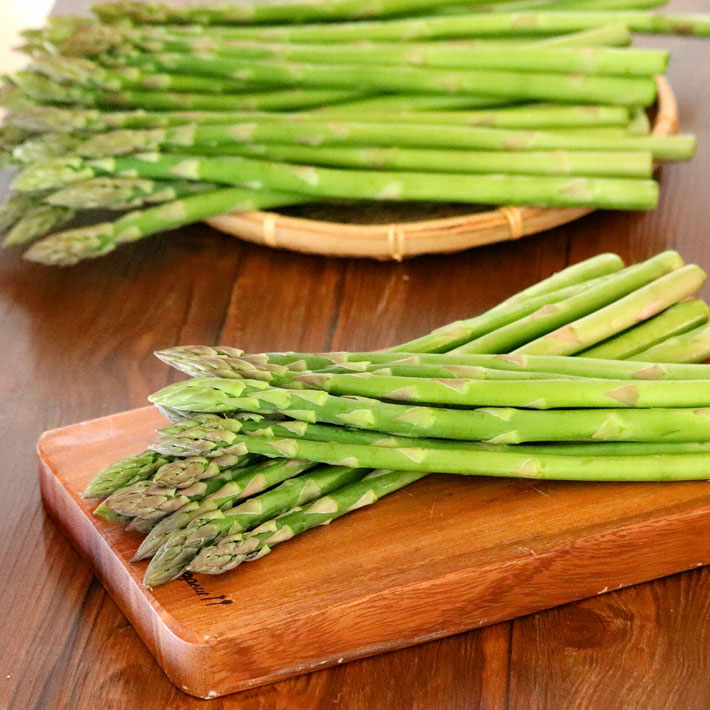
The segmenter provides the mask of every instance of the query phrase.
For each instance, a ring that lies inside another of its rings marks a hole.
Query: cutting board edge
[[[627,582],[617,580],[600,591],[600,582],[589,582],[588,586],[543,602],[532,599],[503,613],[481,613],[481,597],[470,593],[464,605],[479,612],[453,623],[441,623],[433,630],[413,629],[395,639],[352,642],[348,650],[342,648],[283,666],[273,662],[257,676],[233,677],[214,682],[204,680],[213,672],[214,654],[235,656],[243,645],[241,640],[233,638],[210,638],[196,633],[180,623],[139,585],[131,574],[130,565],[119,556],[101,533],[99,524],[81,505],[77,494],[43,455],[42,444],[47,436],[66,428],[45,432],[38,445],[40,456],[40,484],[43,501],[48,512],[102,582],[173,683],[187,693],[202,698],[211,698],[255,687],[352,660],[399,649],[525,615],[707,564],[710,560],[698,562],[701,551],[685,541],[677,549],[672,546],[653,568]],[[691,527],[691,540],[707,539],[710,528],[710,497],[701,510],[688,505],[680,506],[670,517],[630,520],[625,527],[614,531],[613,537],[626,536],[621,551],[631,560],[647,543],[647,534],[662,527],[660,539],[667,541],[674,538],[674,532],[686,532]],[[541,555],[526,554],[511,562],[508,578],[512,580],[516,569],[522,569],[528,578],[543,572],[549,560],[573,570],[578,558],[577,548],[588,546],[594,547],[608,532],[591,530],[588,536],[576,539],[568,548]],[[434,580],[425,580],[402,587],[421,596],[428,587],[446,585],[448,577],[457,578],[459,588],[469,585],[484,572],[484,568],[459,571]],[[378,604],[386,608],[388,595],[380,594]],[[66,525],[74,517],[81,525]],[[509,592],[517,585],[511,582]]]

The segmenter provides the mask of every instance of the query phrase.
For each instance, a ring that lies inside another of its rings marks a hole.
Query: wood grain
[[[706,564],[710,558],[705,540],[710,536],[710,482],[663,484],[586,484],[437,475],[422,480],[370,507],[299,537],[262,560],[221,576],[194,575],[148,591],[140,583],[147,563],[130,564],[142,537],[91,515],[95,502],[81,500],[81,492],[95,471],[122,457],[144,449],[165,419],[151,406],[48,431],[39,440],[41,493],[46,509],[94,570],[174,684],[196,697],[212,698],[379,653],[410,646]]]
[[[145,396],[172,377],[151,355],[153,349],[174,344],[224,342],[248,348],[370,348],[404,340],[454,318],[472,314],[561,267],[604,250],[615,250],[628,260],[640,260],[664,248],[678,248],[687,259],[710,267],[707,186],[710,182],[710,67],[707,42],[654,37],[640,39],[641,44],[672,49],[669,77],[678,98],[682,130],[698,133],[699,149],[692,162],[662,168],[660,208],[646,215],[599,212],[533,239],[398,264],[381,264],[287,255],[237,242],[199,225],[122,248],[109,257],[66,270],[46,269],[22,262],[14,251],[0,252],[0,422],[3,450],[0,561],[4,574],[0,604],[0,707],[74,710],[183,709],[206,706],[173,687],[120,611],[42,510],[36,476],[35,442],[41,431],[145,404]],[[705,568],[535,615],[211,701],[210,709],[267,710],[380,710],[554,709],[705,710],[710,692],[710,572]],[[671,0],[670,10],[710,12],[709,0]],[[59,10],[66,12],[87,8],[86,0],[61,0]]]

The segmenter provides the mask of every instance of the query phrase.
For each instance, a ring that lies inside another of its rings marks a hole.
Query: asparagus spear
[[[554,380],[480,380],[445,378],[434,380],[419,378],[378,375],[372,373],[338,374],[319,373],[292,376],[293,381],[304,383],[313,389],[338,395],[421,403],[474,407],[523,407],[539,409],[561,408],[658,407],[710,406],[710,388],[705,381],[682,384],[678,382],[660,381],[629,383],[624,380],[594,380],[589,378]],[[272,389],[265,393],[260,380],[222,380],[211,378],[198,378],[194,381],[198,392],[202,389],[208,398],[210,387],[228,398],[251,397],[271,403],[283,401],[290,408],[292,400],[314,398],[318,405],[329,402],[308,391]],[[198,393],[196,411],[211,411],[201,408],[203,401]],[[286,377],[283,385],[290,386],[291,377]]]
[[[76,209],[100,209],[123,210],[133,209],[145,205],[173,201],[191,195],[199,194],[218,189],[215,184],[186,181],[158,181],[136,178],[118,177],[110,178],[100,177],[73,184],[52,193],[45,197],[45,203]]]
[[[368,372],[378,375],[391,375],[408,377],[431,378],[488,379],[494,380],[549,379],[569,378],[571,376],[552,373],[518,372],[473,366],[395,363],[386,365],[362,361],[315,370],[317,372],[340,374]],[[293,377],[299,373],[280,366],[263,366],[259,368],[238,358],[191,354],[189,346],[155,353],[157,357],[173,367],[193,377],[216,377],[240,379],[256,379],[274,384],[293,381]]]
[[[61,206],[45,204],[41,204],[28,210],[16,223],[9,232],[3,242],[3,246],[9,246],[25,244],[35,240],[64,225],[73,219],[76,213],[73,209]]]
[[[25,252],[24,257],[32,261],[54,265],[72,265],[83,259],[102,256],[124,243],[135,241],[153,234],[231,211],[248,211],[274,206],[304,202],[309,199],[303,196],[272,192],[255,192],[247,189],[231,188],[216,190],[196,195],[128,214],[115,221],[71,230],[54,234],[36,243]]]
[[[181,508],[187,503],[198,502],[206,510],[219,509],[226,506],[231,506],[235,500],[251,496],[313,467],[311,463],[305,461],[280,459],[261,463],[254,466],[228,469],[219,476],[205,481],[199,481],[186,488],[165,488],[152,481],[142,481],[116,492],[105,501],[106,506],[123,515],[156,521]]]
[[[155,551],[155,555],[144,575],[144,584],[149,587],[167,582],[179,576],[200,551],[221,537],[250,529],[262,523],[268,525],[271,517],[296,505],[302,505],[328,493],[342,491],[363,478],[367,470],[331,466],[320,469],[313,473],[289,481],[275,489],[221,514],[210,516],[199,516],[193,519],[186,528],[176,530],[168,535],[160,536],[150,545],[147,537],[136,556],[142,559]],[[156,543],[163,543],[157,548]]]
[[[513,449],[505,451],[475,451],[468,447],[456,448],[430,448],[420,442],[405,448],[372,446],[312,441],[304,439],[277,439],[245,436],[236,438],[242,450],[269,456],[297,456],[303,459],[326,464],[373,468],[378,465],[397,467],[408,471],[532,478],[552,480],[601,481],[646,481],[701,480],[707,478],[710,455],[705,453],[636,455],[630,456],[580,456],[557,454],[518,452]]]
[[[328,20],[345,19],[360,20],[367,17],[413,14],[451,5],[451,0],[379,0],[365,4],[357,0],[328,0],[316,3],[308,2],[275,2],[270,4],[254,3],[227,4],[221,3],[204,3],[197,6],[176,6],[158,2],[133,2],[120,0],[115,2],[106,2],[94,5],[93,10],[104,22],[114,22],[127,19],[138,24],[162,24],[166,23],[212,25],[247,24],[267,24],[277,22],[297,23],[315,20]]]
[[[228,79],[186,74],[143,71],[137,67],[119,67],[108,69],[91,60],[79,58],[57,57],[47,55],[33,57],[31,68],[57,82],[66,82],[113,92],[125,89],[144,89],[181,92],[229,94],[238,93],[245,90],[254,90],[260,82],[254,82],[235,79]]]
[[[634,355],[627,359],[644,362],[667,362],[700,363],[710,358],[710,327],[702,326],[683,334],[673,337]]]
[[[301,26],[192,28],[188,27],[172,28],[162,31],[175,36],[215,36],[225,39],[248,39],[270,42],[337,43],[365,40],[374,41],[413,41],[427,39],[494,37],[528,37],[565,34],[617,23],[625,24],[631,32],[710,36],[710,21],[706,14],[654,13],[639,11],[608,12],[544,11],[525,13],[465,14],[450,16],[411,18],[396,20],[368,21],[353,23],[333,23],[311,24]]]
[[[498,151],[431,150],[414,148],[369,148],[334,146],[307,146],[273,143],[266,144],[250,143],[233,145],[200,146],[200,154],[216,156],[233,155],[284,162],[336,167],[472,174],[499,173],[548,176],[571,175],[594,177],[615,177],[648,178],[652,175],[652,158],[649,152],[593,152],[573,151],[527,152],[515,154]],[[194,152],[195,148],[188,148],[186,152]],[[182,153],[181,148],[172,149]]]
[[[274,545],[289,539],[318,525],[326,524],[352,510],[374,503],[382,497],[427,475],[401,471],[375,471],[361,481],[342,488],[320,499],[305,509],[297,509],[289,514],[264,523],[246,536],[239,534],[225,537],[213,546],[205,547],[188,566],[188,570],[210,574],[220,574],[233,569],[244,561],[253,561],[269,553]],[[144,578],[144,584],[159,583],[151,578]]]
[[[563,326],[536,339],[518,348],[515,352],[545,355],[572,355],[653,316],[697,291],[705,280],[705,273],[696,265],[688,265],[657,279],[609,305]]]
[[[196,54],[202,57],[264,59],[292,59],[314,63],[347,63],[406,64],[418,66],[447,66],[489,68],[496,69],[521,67],[520,59],[525,55],[531,58],[530,68],[545,71],[560,71],[559,57],[567,56],[572,60],[565,71],[602,71],[611,75],[664,73],[667,58],[657,51],[633,50],[603,47],[589,47],[589,41],[607,43],[627,43],[629,37],[624,26],[617,26],[610,31],[607,27],[602,33],[596,30],[529,43],[496,42],[488,40],[470,41],[464,45],[460,42],[389,43],[381,42],[364,46],[360,43],[339,44],[337,50],[330,44],[269,44],[246,40],[223,40],[207,37],[184,38],[150,36],[135,34],[129,36],[131,44],[115,48],[111,54],[99,57],[104,61],[152,66],[152,54]],[[610,61],[614,56],[619,58],[619,64]],[[146,53],[140,54],[134,47],[139,47]],[[514,56],[505,56],[506,50],[510,50]],[[584,57],[591,48],[589,60]],[[88,54],[95,55],[99,53],[91,50]]]
[[[222,95],[190,92],[168,92],[161,90],[126,89],[122,91],[108,91],[82,86],[68,86],[31,72],[14,72],[12,79],[29,99],[52,104],[71,104],[102,108],[119,107],[161,111],[182,110],[228,111],[233,110],[291,110],[318,106],[352,98],[361,97],[363,93],[339,89],[304,89],[276,90]],[[3,99],[3,105],[8,106],[8,98],[12,107],[27,108],[27,102],[18,102],[7,96]]]
[[[106,498],[120,488],[151,477],[160,467],[169,462],[170,458],[163,456],[151,450],[147,450],[137,454],[123,458],[98,472],[87,485],[82,495],[86,498]]]
[[[629,362],[586,358],[582,359],[556,356],[536,356],[516,354],[466,354],[452,353],[336,352],[315,354],[294,352],[250,354],[224,346],[212,349],[222,358],[238,357],[245,362],[260,367],[267,365],[282,367],[297,371],[316,370],[351,363],[366,362],[385,365],[399,363],[415,366],[419,364],[476,366],[501,369],[513,372],[544,372],[583,377],[619,379],[643,379],[700,380],[710,377],[710,368],[698,365],[676,364],[671,360],[642,366]]]
[[[661,136],[605,135],[579,135],[580,132],[524,131],[496,128],[447,125],[404,124],[353,122],[334,123],[329,121],[304,120],[285,117],[258,122],[237,123],[230,125],[209,125],[191,124],[170,128],[116,131],[106,135],[90,138],[77,149],[80,154],[90,157],[125,154],[167,146],[194,147],[197,154],[201,145],[238,145],[252,142],[301,143],[317,145],[346,145],[351,144],[431,148],[435,147],[509,152],[547,150],[594,151],[649,151],[655,159],[682,160],[691,157],[695,148],[695,137],[690,135]]]
[[[241,61],[268,60],[277,67],[285,61],[305,62],[309,67],[318,64],[351,66],[355,72],[360,64],[375,65],[379,71],[394,67],[423,67],[521,71],[559,73],[601,74],[609,76],[651,76],[665,73],[669,54],[663,50],[592,48],[575,48],[535,46],[491,47],[454,47],[450,44],[397,44],[379,43],[375,45],[330,45],[266,44],[259,42],[236,42],[220,45],[214,53],[185,43],[176,51],[171,48],[167,51],[154,40],[143,45],[151,54],[125,55],[126,64],[152,70],[232,77],[240,75]],[[488,93],[483,86],[475,92]]]
[[[19,191],[54,188],[99,175],[125,175],[163,179],[181,178],[229,184],[252,185],[257,183],[266,190],[300,193],[302,201],[307,201],[306,195],[348,199],[371,199],[405,201],[420,200],[493,204],[527,204],[581,206],[604,206],[625,209],[646,209],[655,205],[658,198],[658,185],[650,180],[632,179],[564,177],[535,177],[515,175],[456,175],[439,173],[369,171],[353,171],[261,161],[244,158],[209,158],[163,154],[144,154],[139,156],[107,159],[89,162],[67,158],[59,162],[48,161],[25,169],[14,182],[14,188]],[[235,209],[239,206],[228,206],[220,211],[187,220],[192,221]],[[206,210],[203,200],[209,196],[223,195],[221,190],[206,196],[201,196],[196,204]],[[260,192],[248,209],[255,209],[258,202],[266,198]],[[293,204],[284,194],[276,204]]]
[[[458,449],[464,448],[477,451],[512,451],[537,454],[545,453],[576,455],[616,456],[661,453],[697,453],[710,452],[710,442],[623,442],[580,444],[557,443],[545,445],[537,443],[529,445],[517,444],[512,447],[502,444],[480,443],[427,438],[387,435],[377,432],[286,420],[271,420],[264,417],[261,429],[239,428],[231,418],[222,418],[212,414],[195,415],[195,420],[199,421],[204,417],[213,417],[232,429],[235,434],[273,438],[302,438],[312,441],[345,443],[389,447],[407,447],[421,443],[429,448]],[[160,441],[152,445],[158,449],[170,446],[170,441],[179,442],[182,451],[189,452],[190,443],[194,444],[194,451],[205,453],[206,445],[198,427],[171,434],[171,426],[159,430],[160,436],[165,438],[167,445]],[[234,437],[228,441],[217,442],[209,441],[215,452],[223,445],[229,446],[236,442]]]
[[[593,28],[535,40],[536,44],[544,46],[573,47],[616,46],[627,46],[631,44],[631,36],[626,25],[620,23],[597,26]]]
[[[607,359],[625,359],[656,345],[671,337],[691,330],[707,322],[708,318],[708,307],[703,301],[696,299],[671,306],[662,313],[618,335],[580,353],[579,356]]]
[[[328,423],[395,434],[498,443],[521,443],[533,441],[706,441],[710,429],[704,409],[635,409],[627,406],[636,395],[638,383],[623,382],[616,389],[616,396],[627,401],[614,399],[612,386],[606,398],[615,408],[542,411],[507,408],[452,409],[387,403],[362,397],[340,397],[317,391],[270,388],[262,382],[206,378],[176,383],[152,395],[149,401],[193,412],[229,412],[241,410],[261,414],[282,414],[302,421]],[[241,446],[238,437],[222,452],[239,455],[249,450]],[[558,395],[557,399],[565,406],[572,403]],[[679,383],[655,382],[670,385],[673,392]],[[290,447],[280,455],[293,456]],[[669,397],[681,398],[677,392]],[[689,399],[697,404],[701,399]]]
[[[454,353],[506,353],[543,335],[613,303],[659,278],[680,268],[683,262],[677,252],[669,251],[657,255],[645,262],[631,266],[615,274],[602,283],[558,302],[543,307],[537,311],[467,342],[450,351]],[[688,284],[697,288],[696,272],[694,268],[688,276]],[[680,283],[685,283],[685,271]],[[549,352],[540,354],[552,355],[557,353]]]
[[[546,103],[502,108],[447,111],[408,110],[402,109],[383,110],[376,107],[358,109],[357,113],[371,122],[423,123],[499,127],[504,128],[554,128],[624,126],[629,122],[628,110],[622,107],[603,105],[558,106]],[[10,113],[6,118],[7,125],[19,125],[32,132],[85,131],[95,132],[123,128],[150,128],[182,125],[190,123],[211,124],[231,124],[236,121],[266,120],[290,115],[300,118],[317,120],[329,111],[325,109],[287,114],[262,112],[214,111],[190,111],[152,112],[141,110],[109,112],[87,109],[62,108],[50,106],[40,106]]]

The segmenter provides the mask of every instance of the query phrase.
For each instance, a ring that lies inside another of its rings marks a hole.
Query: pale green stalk
[[[685,298],[695,294],[705,281],[706,276],[704,271],[695,265],[688,265],[665,275],[605,307],[556,329],[516,349],[518,353],[545,355],[571,355],[577,353],[657,314]]]
[[[288,390],[270,387],[262,382],[208,378],[188,380],[171,385],[149,397],[152,402],[188,412],[226,412],[243,411],[269,415],[282,414],[302,421],[328,423],[409,436],[485,441],[493,443],[519,443],[536,441],[704,441],[710,438],[710,422],[703,407],[703,383],[683,401],[694,409],[634,409],[627,406],[637,398],[639,382],[629,383],[625,381],[600,396],[615,408],[550,411],[504,408],[453,409],[388,403],[362,397],[340,397],[314,390]],[[234,442],[219,453],[241,454],[249,450]],[[656,382],[651,384],[670,385],[671,392],[679,383]],[[565,396],[557,396],[556,402],[571,403]],[[291,451],[286,447],[281,455],[291,457]],[[693,382],[682,389],[693,389],[697,383]],[[682,395],[663,392],[671,398]],[[588,380],[594,388],[598,381]],[[577,380],[559,382],[577,384]]]
[[[407,201],[453,201],[484,204],[535,204],[551,206],[603,206],[621,209],[648,209],[658,202],[658,185],[650,180],[632,179],[564,177],[536,177],[517,175],[467,175],[435,173],[346,170],[261,161],[244,158],[209,158],[163,154],[143,154],[138,156],[106,159],[90,162],[67,158],[57,162],[48,161],[23,171],[14,182],[14,188],[19,191],[56,188],[97,175],[108,175],[170,179],[177,178],[248,186],[258,184],[265,190],[282,193],[279,204],[292,204],[284,193],[294,193],[307,202],[307,197]],[[113,229],[107,234],[107,225],[101,225],[102,239],[115,240]],[[227,206],[214,214],[239,209],[243,196],[234,207]],[[253,200],[252,210],[264,206],[256,204],[262,199],[260,192]],[[222,200],[222,191],[208,194]],[[200,211],[205,209],[203,201],[197,201]],[[202,214],[197,220],[213,215]]]
[[[672,306],[660,314],[620,334],[578,354],[580,356],[607,359],[624,359],[629,358],[672,337],[689,331],[707,322],[708,318],[708,306],[702,300],[695,300],[682,302]]]
[[[677,252],[667,251],[653,257],[645,262],[628,267],[610,277],[607,281],[541,309],[506,325],[469,341],[453,349],[452,353],[507,353],[532,341],[540,336],[551,332],[613,303],[659,278],[682,267],[682,260]],[[551,355],[558,353],[550,353],[536,353]]]
[[[702,326],[682,334],[668,339],[648,349],[636,354],[627,359],[644,362],[654,362],[663,363],[667,362],[700,363],[710,359],[710,327]]]
[[[240,350],[224,346],[209,349],[226,358],[238,358],[258,368],[266,366],[289,369],[299,372],[310,370],[320,370],[333,366],[341,366],[365,361],[373,365],[388,366],[393,363],[414,366],[419,364],[445,366],[468,366],[500,369],[514,373],[543,372],[580,377],[619,379],[641,379],[698,380],[710,378],[710,368],[702,365],[676,364],[672,361],[642,365],[631,362],[554,356],[540,356],[516,354],[462,354],[453,352],[440,354],[385,352],[334,352],[317,354],[296,352],[274,353],[244,353]]]

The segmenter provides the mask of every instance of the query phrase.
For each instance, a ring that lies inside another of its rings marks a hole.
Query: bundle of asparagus
[[[0,217],[7,244],[27,244],[66,225],[78,213],[102,208],[128,212],[115,220],[54,233],[27,249],[26,258],[50,264],[69,264],[108,253],[122,243],[227,212],[284,207],[321,200],[385,200],[650,209],[656,205],[658,188],[652,177],[652,162],[690,159],[696,146],[692,135],[651,136],[646,111],[657,95],[653,76],[665,73],[667,52],[629,47],[629,31],[709,35],[710,22],[706,16],[649,13],[660,0],[525,0],[507,3],[406,0],[324,0],[313,2],[214,4],[173,7],[159,3],[112,2],[96,6],[97,19],[58,16],[42,29],[24,32],[30,67],[7,77],[1,100],[10,110],[0,134],[4,160],[23,167]]]
[[[146,451],[130,456],[96,474],[84,496],[104,498],[95,513],[146,534],[135,559],[152,558],[144,576],[147,587],[165,583],[186,570],[216,574],[265,555],[276,544],[374,501],[433,472],[588,481],[653,481],[707,478],[710,464],[710,366],[696,364],[710,357],[708,305],[692,297],[706,277],[696,265],[684,265],[678,253],[666,252],[627,268],[616,254],[603,254],[568,268],[528,288],[481,315],[452,323],[416,339],[380,352],[296,353],[245,353],[233,347],[181,346],[155,353],[162,360],[193,378],[169,386],[149,397],[171,420]]]

